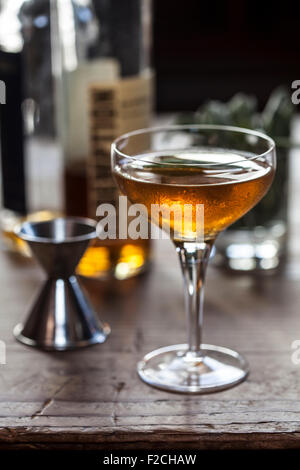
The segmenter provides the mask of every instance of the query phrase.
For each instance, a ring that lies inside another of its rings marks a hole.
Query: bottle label
[[[119,64],[114,58],[101,58],[78,65],[75,70],[67,72],[65,76],[66,86],[66,95],[67,113],[66,117],[68,125],[63,131],[68,133],[64,137],[64,141],[66,156],[71,162],[78,161],[86,158],[89,145],[89,120],[88,91],[91,83],[111,83],[118,79],[120,75]],[[61,123],[64,127],[64,122]]]
[[[142,76],[121,79],[108,83],[95,83],[89,86],[89,137],[88,176],[88,205],[89,215],[94,218],[98,205],[104,202],[113,204],[117,200],[118,192],[111,173],[110,152],[111,144],[116,138],[124,133],[150,126],[152,114],[153,90],[153,75],[152,71],[146,71]]]

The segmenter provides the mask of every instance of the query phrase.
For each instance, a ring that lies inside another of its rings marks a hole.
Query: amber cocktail
[[[188,344],[165,347],[150,353],[138,364],[138,371],[141,378],[149,384],[173,391],[198,393],[224,389],[242,381],[248,373],[247,361],[239,353],[223,347],[201,344],[203,289],[206,268],[213,243],[219,233],[240,218],[260,201],[271,185],[275,169],[275,146],[273,140],[260,133],[244,129],[221,126],[174,126],[163,129],[152,129],[136,131],[120,137],[112,146],[112,161],[113,171],[121,192],[133,204],[144,204],[149,220],[164,229],[168,229],[179,256],[186,289],[186,306],[189,323]],[[174,211],[166,217],[162,211],[157,218],[153,216],[153,206],[177,207],[179,212]],[[197,214],[197,209],[201,204],[204,210],[200,238]],[[191,210],[185,215],[187,204]]]

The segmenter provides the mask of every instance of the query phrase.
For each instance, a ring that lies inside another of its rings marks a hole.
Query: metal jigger
[[[40,222],[26,222],[15,232],[20,238],[28,243],[33,254],[47,274],[48,278],[30,312],[25,324],[15,325],[14,332],[15,337],[24,344],[48,350],[68,350],[104,342],[111,329],[107,324],[101,323],[79,284],[74,272],[76,267],[91,239],[96,238],[96,224],[93,220],[82,218],[59,218],[48,221]]]

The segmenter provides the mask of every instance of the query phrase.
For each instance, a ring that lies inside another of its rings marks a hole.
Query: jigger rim
[[[96,230],[97,222],[93,219],[82,217],[76,217],[68,216],[66,217],[59,217],[47,220],[41,221],[27,221],[17,225],[14,229],[14,232],[16,236],[25,241],[28,242],[49,243],[58,245],[61,244],[71,243],[89,240],[96,238],[97,233]],[[22,232],[25,227],[53,223],[58,220],[69,221],[71,222],[88,226],[94,230],[86,234],[70,236],[62,239],[57,239],[50,237],[43,237],[32,235]]]

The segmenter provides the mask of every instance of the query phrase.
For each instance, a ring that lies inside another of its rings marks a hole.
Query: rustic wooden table
[[[187,396],[159,391],[141,382],[136,373],[136,362],[146,353],[160,346],[185,342],[185,323],[181,274],[175,252],[169,241],[157,242],[152,272],[147,276],[119,284],[109,292],[108,286],[92,281],[84,282],[101,317],[111,323],[112,333],[105,344],[70,353],[46,353],[18,344],[12,336],[13,326],[24,317],[42,280],[42,272],[33,262],[10,256],[0,251],[0,340],[6,343],[7,363],[0,366],[0,448],[15,448],[166,449],[184,448],[201,449],[255,449],[300,448],[300,365],[293,365],[291,343],[300,338],[300,223],[299,212],[300,190],[300,151],[291,154],[291,213],[290,250],[292,255],[284,273],[279,276],[256,279],[249,276],[230,276],[210,266],[207,278],[204,324],[204,341],[237,349],[247,357],[250,363],[251,371],[247,381],[229,390],[209,395]],[[300,121],[294,135],[299,134]],[[54,175],[54,185],[59,175]]]
[[[163,449],[188,448],[206,449],[241,448],[255,449],[268,448],[300,448],[300,365],[294,365],[291,360],[291,341],[300,338],[300,271],[296,260],[282,276],[256,280],[247,276],[227,276],[210,266],[207,281],[205,309],[205,341],[234,348],[246,355],[250,363],[251,373],[247,381],[229,390],[209,395],[187,396],[159,391],[141,382],[136,373],[136,362],[143,354],[161,346],[185,341],[185,324],[181,276],[175,252],[169,241],[162,241],[156,247],[155,261],[150,275],[118,285],[112,296],[106,287],[94,281],[84,281],[102,318],[110,322],[113,332],[105,344],[70,353],[46,353],[18,344],[12,336],[12,328],[24,315],[41,280],[41,270],[31,261],[22,261],[0,253],[0,338],[7,344],[7,363],[0,366],[0,446],[14,448],[59,448],[128,449],[148,448]]]

